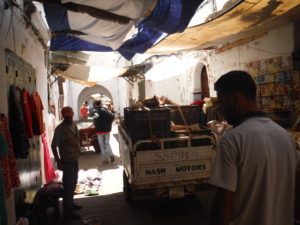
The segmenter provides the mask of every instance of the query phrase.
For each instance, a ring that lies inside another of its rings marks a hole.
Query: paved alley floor
[[[86,170],[98,168],[102,173],[102,180],[99,195],[93,196],[76,195],[75,202],[83,206],[83,209],[77,212],[84,218],[92,218],[102,225],[184,225],[189,224],[194,225],[209,225],[209,213],[213,196],[211,191],[204,192],[196,198],[191,198],[171,200],[168,199],[138,202],[134,206],[130,206],[123,200],[123,181],[122,176],[123,168],[119,156],[119,148],[117,138],[117,127],[114,126],[111,136],[111,145],[116,159],[114,163],[109,165],[101,165],[100,155],[92,151],[85,151],[81,153],[80,160],[80,169]],[[82,220],[68,222],[54,218],[50,208],[47,214],[47,224],[56,225],[80,225],[84,224]]]

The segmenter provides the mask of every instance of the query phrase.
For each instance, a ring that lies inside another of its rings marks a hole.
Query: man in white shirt
[[[217,92],[220,110],[228,123],[234,126],[232,130],[224,134],[219,143],[216,159],[211,178],[210,183],[217,187],[217,191],[212,211],[212,225],[293,225],[293,214],[294,192],[296,161],[296,150],[291,138],[285,130],[268,118],[264,113],[260,111],[256,103],[256,87],[254,82],[250,75],[243,71],[231,71],[220,78],[215,84],[215,89]]]

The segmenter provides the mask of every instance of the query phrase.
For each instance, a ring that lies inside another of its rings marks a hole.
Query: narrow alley
[[[209,225],[210,210],[214,194],[213,190],[204,192],[197,196],[188,197],[184,199],[175,199],[171,200],[167,199],[137,201],[134,205],[129,204],[124,200],[123,191],[123,167],[120,159],[117,126],[114,126],[111,135],[111,144],[116,159],[113,164],[103,165],[100,162],[100,155],[94,152],[92,148],[88,151],[83,151],[80,156],[79,161],[79,169],[85,171],[97,169],[102,173],[102,180],[100,188],[99,195],[93,196],[84,196],[84,194],[75,196],[75,202],[83,206],[82,210],[78,211],[83,216],[83,220],[91,219],[96,222],[95,224],[108,225],[118,224],[119,225],[128,225],[141,224],[150,225],[154,224],[161,225],[175,224],[174,225],[190,224]],[[67,222],[62,219],[55,218],[53,214],[53,209],[49,209],[47,216],[47,225],[64,225],[62,224],[79,225],[83,224],[82,220]]]

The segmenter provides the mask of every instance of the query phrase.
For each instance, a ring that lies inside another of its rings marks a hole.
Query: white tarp
[[[85,13],[80,13],[69,11],[67,12],[68,16],[68,20],[71,30],[82,31],[88,35],[78,35],[78,38],[89,42],[98,44],[104,46],[108,46],[115,50],[117,49],[136,32],[135,24],[142,19],[149,9],[149,8],[153,9],[157,2],[157,0],[88,0],[62,0],[62,3],[72,2],[73,3],[80,4],[93,7],[100,9],[119,15],[125,16],[134,19],[127,24],[120,24],[112,21],[100,20]]]
[[[60,70],[55,71],[55,75],[63,77],[63,78],[71,80],[88,86],[92,86],[100,82],[106,81],[120,76],[124,74],[128,69],[129,68],[109,68],[98,66],[91,66],[72,64],[64,71]]]
[[[158,0],[62,0],[61,3],[66,3],[71,2],[77,4],[88,6],[104,10],[118,15],[125,16],[134,20],[138,19],[143,16],[146,11],[150,8],[153,8],[153,5],[156,5],[157,1]]]

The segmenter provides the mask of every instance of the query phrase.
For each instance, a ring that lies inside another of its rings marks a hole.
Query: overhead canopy
[[[300,0],[252,0],[250,1],[243,1],[228,12],[217,18],[204,24],[196,26],[191,28],[187,28],[183,33],[174,34],[170,35],[153,47],[148,50],[147,53],[173,53],[182,51],[202,49],[210,48],[228,42],[232,42],[255,35],[264,33],[267,31],[283,25],[300,19]]]
[[[89,86],[92,86],[100,82],[106,81],[120,76],[122,75],[130,69],[128,68],[111,68],[96,66],[90,66],[84,65],[72,64],[68,66],[66,70],[62,70],[58,69],[53,73],[56,75],[71,80],[75,82]]]
[[[87,1],[81,0],[35,0],[44,4],[45,15],[52,34],[50,50],[54,51],[58,50],[81,51],[117,51],[128,60],[132,58],[137,53],[143,53],[160,39],[168,34],[183,32],[187,27],[197,8],[203,0],[100,0],[91,0]]]
[[[133,81],[144,78],[144,74],[152,67],[152,63],[146,63],[144,64],[140,64],[133,66],[122,68],[112,68],[97,66],[93,66],[73,64],[64,65],[60,67],[54,67],[54,71],[53,74],[75,82],[85,85],[90,87],[95,85],[100,82],[106,81],[118,77],[122,77],[132,84]]]

